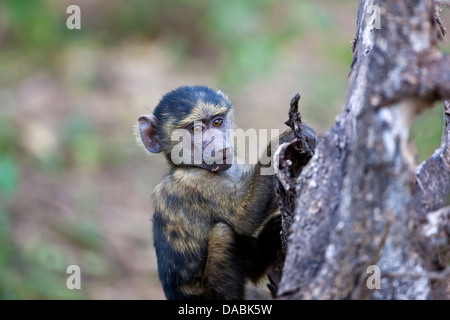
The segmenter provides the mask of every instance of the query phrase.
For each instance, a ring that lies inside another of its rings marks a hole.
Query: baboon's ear
[[[161,141],[156,129],[156,118],[152,115],[144,115],[138,118],[140,136],[143,143],[147,150],[153,153],[158,153],[162,151]]]

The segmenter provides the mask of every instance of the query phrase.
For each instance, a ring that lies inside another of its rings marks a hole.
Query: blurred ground
[[[163,94],[181,85],[204,84],[227,93],[235,105],[237,126],[243,128],[284,128],[290,99],[297,91],[303,95],[300,104],[303,117],[321,134],[332,125],[345,100],[351,55],[350,44],[355,32],[357,1],[223,1],[98,1],[5,0],[0,3],[0,299],[165,299],[158,278],[151,234],[151,192],[163,175],[165,166],[161,157],[146,154],[137,144],[133,133],[138,115],[151,112]],[[418,122],[413,131],[419,151],[419,160],[425,159],[439,144],[442,122],[442,107],[436,107]],[[72,264],[80,265],[82,275],[82,290],[68,290],[66,268]],[[81,30],[67,30],[65,23],[68,16],[66,9],[70,3],[81,7]],[[443,21],[450,26],[447,11]],[[448,39],[443,48],[449,52]]]

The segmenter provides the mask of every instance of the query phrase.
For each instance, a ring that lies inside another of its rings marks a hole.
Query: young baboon
[[[159,103],[152,114],[139,117],[139,130],[141,139],[147,150],[153,153],[163,153],[169,165],[168,171],[162,182],[156,186],[153,195],[155,210],[153,217],[153,232],[158,264],[158,271],[167,299],[245,299],[245,282],[249,279],[255,282],[265,274],[268,268],[276,259],[281,243],[280,239],[281,221],[280,215],[273,215],[277,209],[273,175],[261,175],[261,169],[271,166],[260,162],[252,166],[237,165],[229,161],[233,155],[233,144],[227,131],[234,128],[232,104],[220,90],[216,92],[204,86],[183,86],[166,94]],[[173,158],[180,154],[174,151],[180,143],[178,139],[172,139],[177,129],[181,129],[183,140],[189,140],[188,145],[184,144],[183,161]],[[280,143],[294,139],[292,132],[288,130],[279,137]],[[317,141],[314,137],[309,143],[312,151]],[[301,124],[314,136],[315,132],[305,124]],[[271,154],[270,143],[266,154]],[[212,136],[209,131],[216,132]]]

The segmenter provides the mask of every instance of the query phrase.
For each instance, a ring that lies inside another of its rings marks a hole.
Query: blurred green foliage
[[[9,25],[4,41],[4,50],[25,54],[36,62],[52,63],[53,59],[47,55],[55,55],[65,47],[89,43],[98,46],[111,46],[130,39],[153,39],[157,37],[163,38],[185,58],[197,58],[222,65],[222,81],[232,86],[263,76],[268,76],[277,63],[278,54],[287,44],[311,30],[317,30],[330,41],[334,38],[331,32],[333,27],[332,18],[316,2],[308,1],[286,0],[282,1],[260,0],[197,1],[193,0],[130,0],[125,2],[118,0],[108,1],[108,5],[98,1],[71,1],[71,4],[80,4],[82,15],[82,31],[74,32],[65,28],[66,8],[69,2],[57,5],[53,1],[39,0],[5,0],[3,4],[4,16]],[[330,54],[337,56],[339,63],[350,62],[351,56],[348,52],[348,44],[343,44],[346,54],[342,55],[342,51]]]
[[[65,272],[68,265],[67,261],[70,254],[51,242],[45,241],[36,242],[29,250],[23,250],[15,243],[12,231],[14,226],[13,215],[15,209],[14,204],[21,181],[20,166],[20,153],[17,148],[18,136],[11,121],[3,118],[0,125],[0,271],[0,299],[50,299],[56,297],[60,299],[73,299],[82,297],[82,293],[71,290],[67,290],[63,284],[67,276]],[[81,238],[85,239],[85,234],[80,234]]]
[[[41,53],[48,50],[49,47],[53,47],[61,43],[63,39],[63,28],[58,27],[63,22],[64,16],[57,15],[50,2],[41,0],[36,1],[18,0],[5,0],[3,3],[3,17],[7,22],[8,26],[6,44],[12,46],[16,50],[22,50],[29,53],[36,52]]]
[[[93,125],[88,119],[81,116],[74,116],[70,118],[66,128],[66,138],[71,154],[76,165],[87,170],[97,168],[102,161],[102,150],[99,138],[94,130]]]
[[[15,130],[12,122],[5,118],[0,118],[0,198],[9,198],[13,197],[18,187],[20,168],[18,167],[18,163],[14,157],[16,149],[15,144],[11,143],[14,139],[15,134]]]
[[[411,129],[411,135],[416,144],[417,152],[417,162],[420,163],[428,158],[440,145],[444,127],[444,106],[442,102],[436,103],[434,107],[423,114],[416,120]]]
[[[73,299],[82,297],[81,293],[73,290],[68,290],[63,284],[67,276],[66,274],[67,260],[68,253],[63,251],[57,245],[47,242],[36,243],[35,246],[27,250],[21,250],[13,240],[12,233],[12,225],[11,218],[6,212],[4,208],[0,205],[0,299],[50,299],[56,297],[60,299]]]

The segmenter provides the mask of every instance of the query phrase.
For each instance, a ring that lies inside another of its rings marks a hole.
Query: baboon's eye
[[[203,131],[204,129],[202,125],[198,124],[199,125],[195,125],[190,129],[195,133],[199,133]]]
[[[223,122],[223,119],[221,118],[218,118],[214,119],[213,123],[212,123],[214,127],[218,127],[222,126]]]

